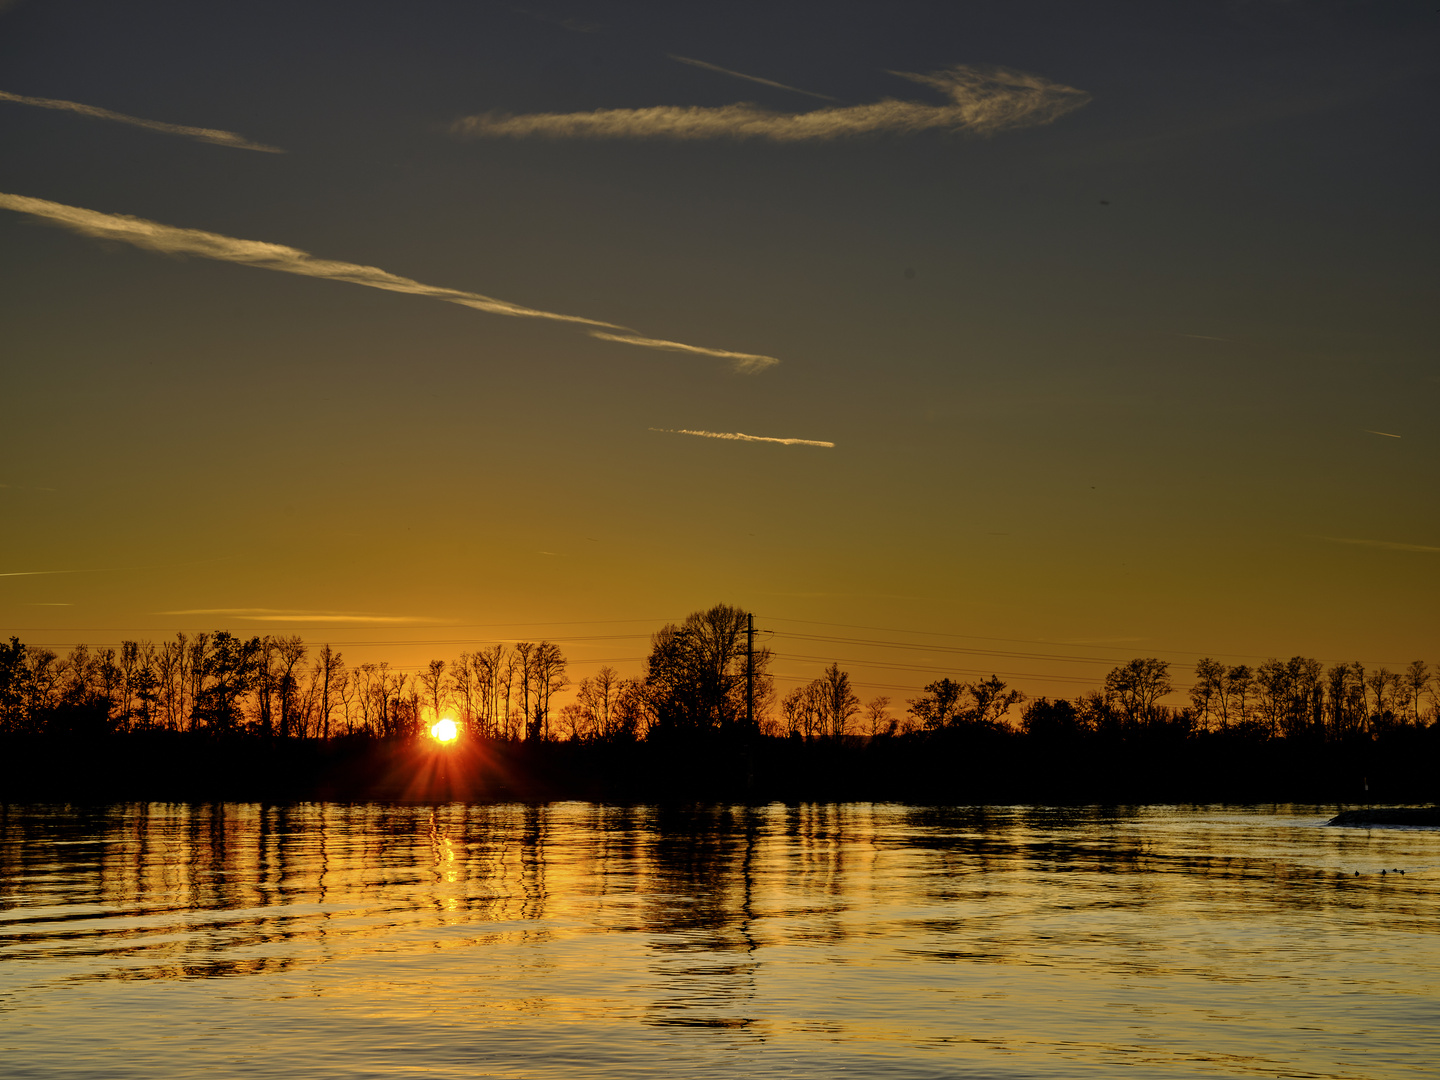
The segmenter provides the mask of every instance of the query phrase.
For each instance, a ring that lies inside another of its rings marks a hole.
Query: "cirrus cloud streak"
[[[702,430],[649,428],[651,431],[686,435],[730,441],[768,443],[790,446],[809,446],[827,448],[834,448],[836,444],[830,441],[826,441],[791,438],[757,436],[736,432],[732,433],[714,432]]]
[[[777,142],[821,141],[866,135],[911,134],[936,129],[991,134],[1002,130],[1048,124],[1089,102],[1090,96],[1083,91],[1030,74],[1004,69],[960,65],[927,75],[899,72],[891,73],[932,88],[951,99],[942,105],[888,98],[868,104],[783,113],[744,103],[716,107],[664,106],[636,109],[607,109],[570,113],[513,114],[493,112],[462,118],[452,125],[452,133],[465,137],[709,140],[713,139],[764,139]]]
[[[0,192],[0,208],[27,214],[92,238],[123,243],[163,254],[199,257],[303,276],[326,279],[449,302],[493,314],[578,324],[622,333],[596,336],[641,347],[711,356],[732,361],[738,371],[753,373],[779,361],[772,357],[714,349],[643,336],[623,326],[594,319],[531,308],[478,293],[426,284],[393,274],[376,267],[316,257],[304,251],[283,245],[237,238],[196,229],[176,227],[132,216],[106,213],[25,196]]]
[[[1345,545],[1369,547],[1385,550],[1431,554],[1440,552],[1440,547],[1399,542],[1356,538],[1347,538],[1327,536],[1321,536],[1317,538],[1327,542]]]
[[[0,207],[35,216],[85,236],[124,243],[163,254],[200,257],[298,275],[335,280],[384,290],[439,299],[497,314],[553,320],[616,328],[612,323],[533,309],[473,292],[426,285],[370,266],[317,258],[302,250],[267,242],[241,239],[196,229],[177,227],[126,215],[110,214],[24,196],[0,193]]]
[[[328,611],[312,611],[285,609],[248,608],[220,608],[216,609],[187,609],[158,612],[154,614],[168,616],[216,616],[233,618],[248,622],[305,623],[322,624],[343,623],[387,625],[408,624],[432,624],[439,620],[424,617],[402,616],[385,616]]]
[[[216,145],[267,153],[285,153],[284,149],[254,142],[234,132],[176,124],[136,117],[95,106],[65,100],[20,95],[0,90],[0,102],[9,102],[47,109],[70,112],[90,118],[107,120],[162,133],[183,136]]]
[[[667,54],[668,58],[687,65],[773,88],[796,93],[821,100],[838,101],[837,98],[756,76],[750,75],[700,60],[673,54]]]
[[[598,339],[666,351],[710,356],[731,361],[736,370],[748,373],[758,372],[780,362],[777,358],[764,355],[730,351],[690,345],[672,341],[628,334],[615,334],[593,329],[589,335]]]

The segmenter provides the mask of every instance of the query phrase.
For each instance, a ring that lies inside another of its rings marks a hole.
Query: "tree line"
[[[1326,666],[1316,659],[1298,656],[1288,660],[1270,659],[1255,667],[1225,664],[1207,656],[1196,663],[1187,707],[1167,707],[1158,702],[1174,691],[1166,661],[1139,657],[1110,671],[1102,689],[1083,694],[1072,701],[1038,699],[1024,710],[1021,729],[1030,734],[1063,735],[1163,731],[1182,736],[1212,732],[1266,739],[1278,738],[1335,741],[1407,727],[1426,727],[1440,722],[1440,673],[1419,659],[1397,672],[1381,666],[1369,671],[1359,661]]]
[[[427,714],[438,715],[457,704],[462,710],[469,733],[495,739],[549,738],[552,696],[567,686],[565,658],[557,645],[548,641],[497,644],[461,655],[456,661],[435,660],[413,675],[384,661],[348,666],[341,653],[327,644],[313,650],[297,636],[237,637],[226,631],[178,635],[163,642],[123,641],[118,648],[91,649],[79,644],[64,658],[46,648],[23,645],[15,638],[0,648],[0,731],[13,734],[67,733],[89,734],[155,731],[323,739],[342,736],[396,737],[418,733]]]
[[[1262,738],[1338,740],[1397,727],[1425,727],[1440,721],[1440,678],[1418,659],[1400,672],[1345,662],[1327,667],[1311,658],[1272,659],[1254,668],[1201,658],[1184,707],[1160,704],[1175,690],[1167,661],[1139,657],[1110,671],[1101,687],[1071,699],[1030,699],[995,676],[970,682],[946,678],[930,683],[897,714],[883,695],[862,704],[847,672],[834,662],[819,677],[781,696],[775,690],[769,649],[753,647],[745,611],[719,604],[655,632],[639,676],[625,677],[608,665],[572,685],[562,650],[549,640],[491,644],[411,673],[383,662],[350,666],[329,644],[313,648],[295,636],[238,637],[226,631],[178,635],[162,642],[123,641],[117,649],[77,646],[66,656],[12,639],[0,648],[0,733],[94,735],[152,731],[284,739],[412,737],[438,717],[451,716],[468,736],[500,741],[632,742],[708,734],[851,744],[945,732],[1022,734],[1043,740],[1163,733],[1183,738],[1216,731]],[[574,685],[574,699],[556,709],[555,697]]]
[[[303,739],[412,736],[436,718],[451,716],[468,736],[504,741],[635,740],[688,730],[741,731],[748,716],[764,715],[772,698],[768,650],[746,647],[746,612],[722,605],[657,630],[641,677],[623,677],[609,665],[575,684],[574,700],[556,709],[555,696],[572,686],[566,657],[554,641],[495,643],[449,660],[435,659],[413,674],[384,662],[347,665],[341,652],[327,644],[314,649],[297,636],[238,637],[227,631],[177,635],[165,641],[122,641],[118,648],[77,646],[65,656],[12,639],[0,648],[0,734],[109,734],[160,732]]]

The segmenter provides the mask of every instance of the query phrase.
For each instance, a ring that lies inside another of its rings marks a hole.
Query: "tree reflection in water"
[[[356,1054],[377,1068],[415,1067],[470,1076],[481,1066],[538,1076],[645,1072],[950,1075],[960,1066],[1013,1076],[1147,1060],[1162,1070],[1200,1063],[1224,1075],[1405,1075],[1440,1057],[1440,1035],[1420,1019],[1440,960],[1440,831],[1323,829],[1329,810],[961,808],[816,804],[749,806],[450,805],[158,804],[0,809],[0,1010],[25,1015],[5,1045],[23,1075],[67,1068],[119,1076],[219,1072],[237,1053],[279,1074],[346,1075]],[[107,1047],[104,1069],[44,1034],[82,1029]]]

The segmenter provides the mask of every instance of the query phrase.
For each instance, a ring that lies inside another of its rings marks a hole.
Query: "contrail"
[[[778,82],[736,71],[703,61],[674,54],[667,54],[667,58],[689,65],[755,83],[804,95],[813,98],[835,102],[840,100],[834,97],[806,90]]]
[[[0,577],[25,576],[38,576],[91,573],[101,573],[135,568],[96,568],[92,569],[36,571],[12,572],[0,572]]]
[[[1374,434],[1381,436],[1397,439],[1403,438],[1401,435],[1368,429],[1360,429],[1367,433]]]
[[[0,207],[47,220],[82,235],[127,243],[139,248],[166,254],[195,256],[298,275],[339,281],[383,290],[437,299],[498,315],[550,320],[622,332],[605,338],[647,348],[712,356],[732,361],[740,372],[754,372],[778,362],[775,358],[690,345],[646,337],[618,324],[531,308],[478,293],[424,284],[371,266],[318,258],[299,249],[261,241],[246,240],[194,229],[171,226],[136,217],[99,212],[35,198],[0,192]]]
[[[1339,544],[1370,547],[1387,550],[1422,553],[1440,553],[1440,547],[1379,540],[1318,536],[1317,538],[1325,541]]]
[[[228,609],[190,609],[156,612],[159,616],[195,616],[200,615],[230,617],[252,622],[403,624],[432,623],[436,620],[425,617],[397,616],[378,616],[337,612],[313,612],[279,609],[245,608]]]
[[[462,118],[451,125],[453,134],[468,137],[707,140],[711,138],[762,139],[778,142],[819,141],[878,134],[913,134],[928,130],[965,130],[984,135],[1007,129],[1047,124],[1090,101],[1088,93],[1024,72],[961,65],[928,75],[900,72],[890,73],[929,87],[950,98],[944,105],[887,98],[871,104],[825,108],[799,113],[778,113],[746,102],[718,107],[662,106],[638,109],[606,109],[574,113],[507,114],[494,112]]]
[[[477,293],[427,285],[369,266],[316,258],[305,251],[273,243],[240,239],[195,229],[175,227],[127,215],[109,214],[23,196],[0,193],[0,207],[46,219],[80,234],[105,240],[120,241],[148,250],[169,254],[195,256],[299,275],[342,281],[384,290],[436,298],[498,314],[554,320],[615,328],[614,324],[524,307]]]
[[[253,142],[234,132],[175,124],[136,117],[95,106],[58,99],[26,96],[0,91],[0,100],[47,109],[66,111],[92,118],[108,120],[163,133],[183,136],[216,145],[268,153],[284,153],[284,149]]]
[[[1224,343],[1240,344],[1244,345],[1249,343],[1233,339],[1209,335],[1193,334],[1186,333],[1178,335],[1185,338]]]
[[[157,569],[167,569],[177,566],[209,565],[221,561],[229,561],[239,556],[228,555],[220,557],[186,561],[178,563],[153,564],[115,567],[91,568],[41,571],[0,572],[0,577],[23,576],[32,576],[124,572]]]
[[[734,441],[770,443],[785,445],[792,445],[834,448],[835,442],[803,439],[755,436],[742,433],[724,433],[699,430],[650,428],[649,430],[662,433],[682,434],[707,438]]]
[[[732,361],[737,370],[748,373],[757,372],[780,362],[777,358],[764,355],[720,350],[634,335],[614,334],[593,330],[589,332],[593,338],[667,351],[706,355]]]

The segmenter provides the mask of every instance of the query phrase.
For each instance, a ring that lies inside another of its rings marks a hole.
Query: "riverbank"
[[[1217,735],[1176,740],[1043,742],[1017,735],[911,736],[842,744],[764,738],[741,744],[712,740],[631,743],[509,742],[466,740],[445,747],[429,739],[222,739],[160,733],[77,740],[49,736],[0,739],[0,801],[222,800],[543,801],[578,799],[613,802],[738,801],[899,801],[940,803],[1429,802],[1440,796],[1440,731],[1425,728],[1341,743],[1255,740]]]

